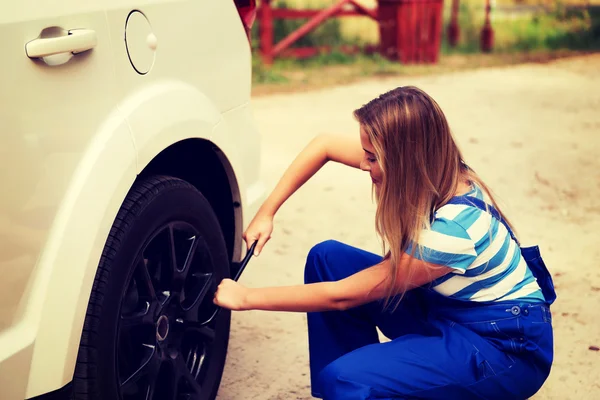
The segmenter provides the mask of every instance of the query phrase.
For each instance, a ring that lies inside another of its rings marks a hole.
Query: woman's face
[[[375,185],[378,186],[382,183],[382,172],[380,166],[375,153],[375,150],[368,136],[361,126],[360,133],[360,139],[364,152],[364,156],[361,162],[360,166],[361,170],[369,172],[372,180]]]

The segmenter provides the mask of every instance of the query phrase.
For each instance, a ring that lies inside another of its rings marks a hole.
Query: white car
[[[223,310],[213,319],[212,293],[222,278],[235,274],[233,270],[245,252],[241,233],[264,195],[259,176],[260,140],[250,108],[251,56],[248,33],[256,12],[254,0],[7,0],[0,3],[0,180],[3,184],[0,200],[0,400],[48,398],[147,400],[211,399],[216,396],[225,361],[231,316]]]

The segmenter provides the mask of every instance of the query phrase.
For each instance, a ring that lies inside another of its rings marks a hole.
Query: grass
[[[259,96],[280,93],[310,90],[339,85],[348,84],[367,78],[383,78],[397,76],[422,76],[434,74],[442,74],[482,68],[497,67],[527,63],[545,63],[562,58],[590,54],[585,51],[560,50],[556,51],[536,51],[520,53],[480,54],[454,54],[442,56],[436,65],[403,65],[385,60],[379,56],[369,56],[361,55],[349,56],[341,54],[321,57],[325,59],[332,57],[346,57],[348,61],[343,64],[336,64],[322,65],[319,60],[314,60],[302,62],[276,61],[270,69],[266,69],[260,64],[261,71],[255,71],[255,80],[253,84],[253,96]],[[257,76],[262,76],[261,80],[257,82]]]
[[[480,54],[479,41],[484,14],[481,1],[462,0],[459,17],[461,30],[460,41],[456,48],[450,48],[445,40],[441,40],[440,61],[434,65],[405,65],[385,59],[377,54],[371,55],[362,54],[348,55],[335,50],[344,45],[363,46],[373,44],[372,29],[377,30],[377,24],[364,17],[359,25],[348,24],[348,19],[331,19],[295,44],[295,46],[311,46],[328,45],[334,48],[332,52],[303,60],[278,58],[270,68],[263,65],[258,54],[258,26],[254,26],[253,93],[257,95],[275,92],[306,89],[348,83],[366,77],[377,77],[399,75],[420,75],[527,62],[545,62],[558,58],[600,50],[600,8],[580,9],[568,9],[561,3],[554,2],[543,12],[517,13],[493,11],[494,49],[493,54]],[[274,31],[277,42],[301,25],[303,21],[275,21]],[[447,25],[449,14],[448,6],[451,2],[447,1],[444,14],[444,29]],[[288,7],[286,1],[301,2],[301,0],[276,1],[277,7]],[[313,0],[306,5],[313,8],[322,0]],[[533,2],[522,0],[521,3]]]

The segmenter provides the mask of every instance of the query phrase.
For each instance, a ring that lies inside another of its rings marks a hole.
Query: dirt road
[[[600,183],[600,54],[541,65],[526,65],[420,78],[395,78],[369,81],[321,91],[256,98],[254,102],[256,119],[263,134],[263,178],[271,188],[290,161],[314,135],[327,131],[357,136],[357,125],[350,115],[353,110],[380,93],[398,85],[416,85],[431,94],[442,106],[468,162],[496,192],[516,227],[524,245],[538,243],[557,284],[558,299],[553,308],[555,332],[555,361],[550,378],[534,399],[600,399],[600,351],[589,350],[589,346],[600,346]],[[240,281],[250,286],[298,284],[302,282],[305,255],[315,243],[332,238],[379,253],[379,243],[374,233],[374,206],[371,200],[369,177],[362,172],[337,165],[327,165],[278,212],[273,238],[260,257],[253,260]],[[304,314],[254,312],[234,313],[229,357],[218,400],[274,399],[310,399],[309,387],[306,324]]]

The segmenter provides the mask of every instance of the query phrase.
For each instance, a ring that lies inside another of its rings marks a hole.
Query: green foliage
[[[568,9],[558,3],[553,10],[546,12],[537,12],[530,15],[518,15],[502,14],[493,12],[492,26],[494,30],[494,52],[521,52],[526,51],[567,49],[574,50],[590,50],[600,48],[600,10]],[[465,5],[461,8],[459,20],[461,31],[461,40],[456,49],[451,49],[444,43],[442,52],[447,53],[469,53],[478,52],[481,28],[483,24],[483,11]]]

